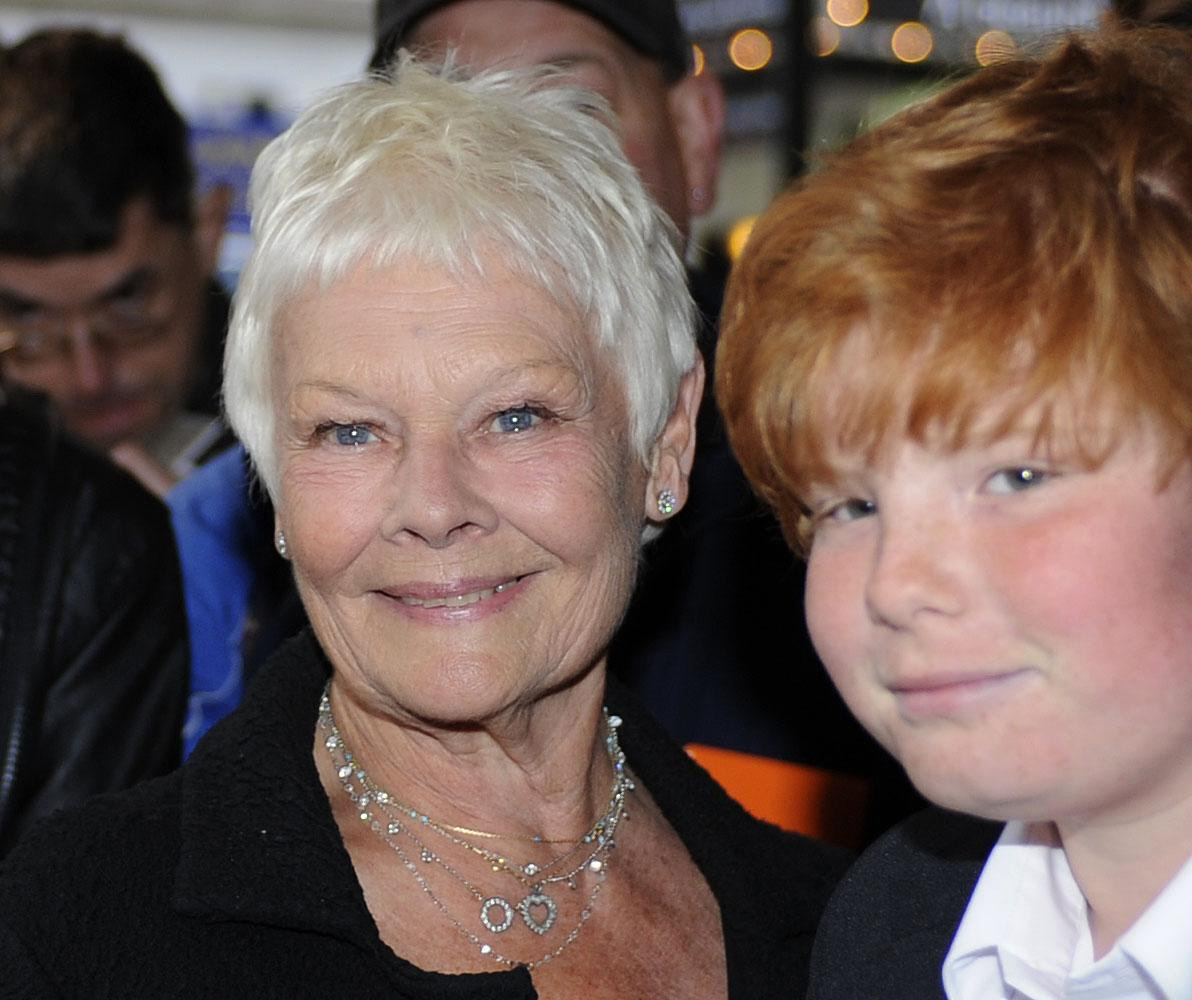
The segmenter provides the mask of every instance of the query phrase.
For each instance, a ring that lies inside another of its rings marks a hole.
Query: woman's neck
[[[343,743],[373,782],[395,799],[444,824],[509,834],[563,839],[579,837],[606,808],[614,774],[606,749],[606,728],[602,712],[603,672],[594,670],[574,684],[524,705],[516,705],[467,726],[442,726],[376,709],[333,680],[330,693],[331,707]],[[315,753],[328,754],[321,741],[316,739]]]

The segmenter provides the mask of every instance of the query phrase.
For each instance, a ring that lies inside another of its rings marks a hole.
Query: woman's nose
[[[471,461],[453,444],[440,440],[408,441],[399,458],[392,486],[392,495],[382,527],[385,536],[397,541],[417,539],[433,549],[441,549],[471,535],[485,534],[496,526],[495,510],[479,484],[480,478]]]
[[[865,589],[866,604],[873,619],[895,628],[911,628],[923,616],[938,615],[953,616],[963,610],[965,599],[965,545],[963,528],[946,516],[929,513],[910,521],[884,521],[881,525]]]

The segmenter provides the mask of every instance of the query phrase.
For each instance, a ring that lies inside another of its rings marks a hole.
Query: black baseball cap
[[[552,0],[582,12],[603,23],[641,53],[660,62],[670,83],[682,77],[691,67],[691,50],[679,19],[675,0]],[[377,0],[375,22],[375,49],[369,66],[375,70],[386,64],[404,42],[409,31],[418,20],[436,8],[448,5],[452,0]]]

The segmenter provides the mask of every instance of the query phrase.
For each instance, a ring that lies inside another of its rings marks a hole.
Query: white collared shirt
[[[1192,1000],[1192,858],[1107,954],[1094,962],[1086,903],[1060,846],[1030,842],[1025,824],[1012,822],[1006,826],[985,865],[943,965],[943,984],[950,1000]]]

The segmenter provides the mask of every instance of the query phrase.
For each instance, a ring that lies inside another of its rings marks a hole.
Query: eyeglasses
[[[38,306],[16,307],[0,301],[0,354],[6,362],[35,365],[58,361],[70,354],[77,344],[81,329],[94,345],[108,351],[117,352],[146,345],[160,339],[169,329],[177,307],[168,282],[156,280],[135,282],[115,292],[96,305],[82,309],[57,311]]]

